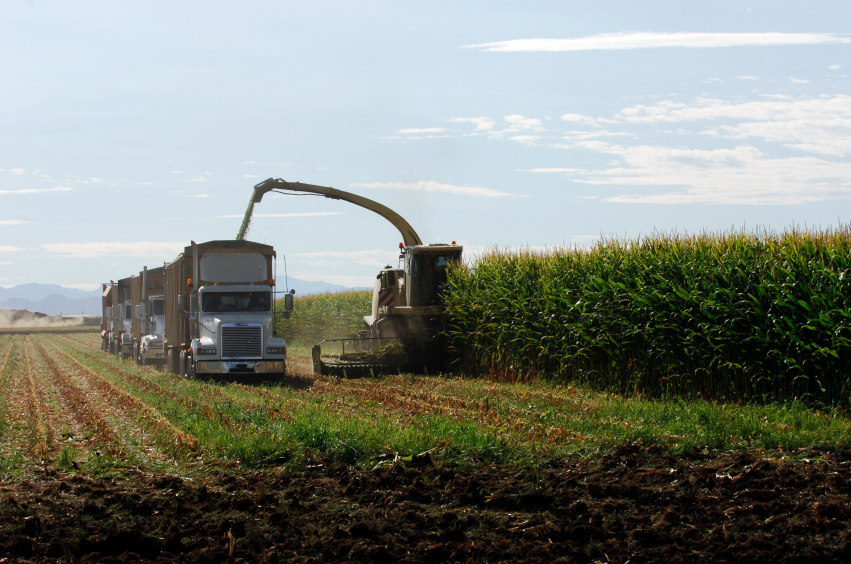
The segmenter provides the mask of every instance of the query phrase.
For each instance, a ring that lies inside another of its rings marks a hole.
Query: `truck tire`
[[[116,342],[115,342],[111,340],[110,341],[108,346],[109,348],[108,352],[113,355],[116,354]]]
[[[187,367],[186,369],[187,361],[187,356],[185,351],[181,350],[179,354],[178,374],[182,377],[187,377]]]
[[[141,365],[140,348],[140,346],[138,342],[134,342],[133,345],[133,356],[134,360],[137,365]]]

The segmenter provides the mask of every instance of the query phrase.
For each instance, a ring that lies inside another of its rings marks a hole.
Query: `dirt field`
[[[396,458],[391,450],[347,464],[345,448],[327,446],[345,435],[333,435],[321,446],[316,432],[298,427],[301,417],[321,407],[349,419],[382,420],[387,403],[413,422],[415,408],[451,426],[461,402],[473,403],[445,380],[425,379],[410,385],[421,394],[397,398],[391,382],[314,380],[306,371],[307,358],[291,363],[292,376],[283,387],[221,386],[181,381],[100,353],[96,334],[0,336],[0,384],[3,390],[0,426],[0,562],[100,561],[279,562],[843,562],[851,561],[851,455],[837,451],[780,459],[754,449],[673,457],[663,447],[623,445],[601,457],[553,456],[537,465],[480,456],[449,456],[437,449],[432,454]],[[546,442],[547,428],[518,423],[522,440]],[[262,450],[287,434],[295,424],[300,435],[283,450]],[[511,408],[520,423],[524,416],[519,403]],[[494,428],[498,413],[482,423]]]

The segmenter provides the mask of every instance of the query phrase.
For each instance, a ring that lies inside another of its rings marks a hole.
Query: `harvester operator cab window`
[[[382,290],[386,290],[394,288],[396,285],[396,272],[393,270],[386,270],[381,273],[381,286]]]
[[[271,297],[270,292],[205,292],[201,293],[202,309],[205,312],[229,313],[230,312],[265,312],[271,310]]]
[[[125,303],[124,308],[124,319],[128,319],[126,320],[132,319],[132,315],[133,309],[129,303]]]
[[[460,260],[460,253],[438,254],[413,254],[408,256],[408,269],[411,273],[409,278],[410,290],[410,306],[428,306],[437,304],[441,287],[447,283],[447,266]]]

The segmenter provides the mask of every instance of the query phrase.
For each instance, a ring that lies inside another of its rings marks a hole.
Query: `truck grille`
[[[222,358],[262,358],[262,326],[226,326],[222,325]]]

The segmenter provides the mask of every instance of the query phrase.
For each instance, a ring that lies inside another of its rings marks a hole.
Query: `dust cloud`
[[[45,314],[23,310],[0,310],[0,328],[48,328],[78,326],[85,324],[83,318],[66,318],[54,316],[50,316]]]

